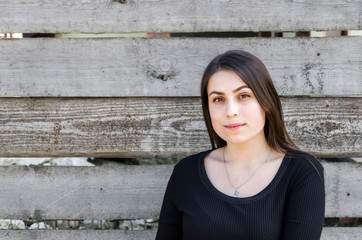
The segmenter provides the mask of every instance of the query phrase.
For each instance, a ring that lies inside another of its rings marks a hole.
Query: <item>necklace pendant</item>
[[[236,197],[240,196],[239,195],[239,193],[236,189],[234,195]]]

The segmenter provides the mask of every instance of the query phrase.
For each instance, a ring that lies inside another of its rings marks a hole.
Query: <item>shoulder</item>
[[[193,170],[197,170],[198,165],[201,160],[211,151],[209,149],[208,151],[200,152],[186,157],[179,161],[174,167],[174,173],[178,173]]]
[[[307,175],[311,175],[318,176],[323,182],[324,176],[324,169],[322,165],[318,159],[311,155],[307,153],[303,152],[288,152],[286,155],[288,158],[290,162],[290,166],[293,170],[292,173],[296,176],[302,177]]]
[[[303,152],[288,152],[287,155],[291,160],[295,164],[296,164],[300,167],[310,168],[314,168],[314,167],[322,171],[323,167],[319,160],[310,154]]]
[[[193,186],[198,183],[199,183],[200,179],[201,163],[204,157],[207,155],[208,151],[204,151],[206,152],[202,152],[188,156],[179,161],[174,167],[170,178],[173,183],[178,186],[179,189],[183,189],[186,187]]]

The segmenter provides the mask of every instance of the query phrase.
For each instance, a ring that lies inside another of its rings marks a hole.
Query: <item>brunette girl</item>
[[[212,60],[205,70],[201,84],[201,94],[204,118],[211,142],[212,149],[188,157],[182,160],[175,166],[167,187],[162,206],[156,240],[173,240],[177,239],[194,240],[257,240],[261,239],[280,240],[320,240],[324,217],[325,197],[323,167],[313,156],[303,152],[292,142],[285,128],[280,100],[266,67],[258,58],[244,51],[233,50],[218,56]]]

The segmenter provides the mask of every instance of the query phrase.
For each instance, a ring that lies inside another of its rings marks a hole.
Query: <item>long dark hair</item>
[[[204,120],[208,131],[211,143],[213,149],[227,145],[225,141],[217,135],[212,126],[209,110],[207,88],[210,77],[215,73],[221,70],[230,70],[235,72],[247,85],[253,92],[262,108],[265,112],[266,118],[264,129],[264,134],[269,145],[276,151],[285,153],[289,151],[300,151],[298,147],[293,143],[286,130],[283,116],[281,103],[277,92],[268,71],[262,61],[250,53],[240,50],[230,50],[223,54],[219,55],[212,60],[206,68],[203,75],[201,85],[201,96]]]

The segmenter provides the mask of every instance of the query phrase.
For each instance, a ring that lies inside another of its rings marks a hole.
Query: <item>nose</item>
[[[228,118],[232,118],[238,116],[239,114],[239,109],[237,104],[233,101],[229,101],[227,105],[227,109],[226,112]]]

